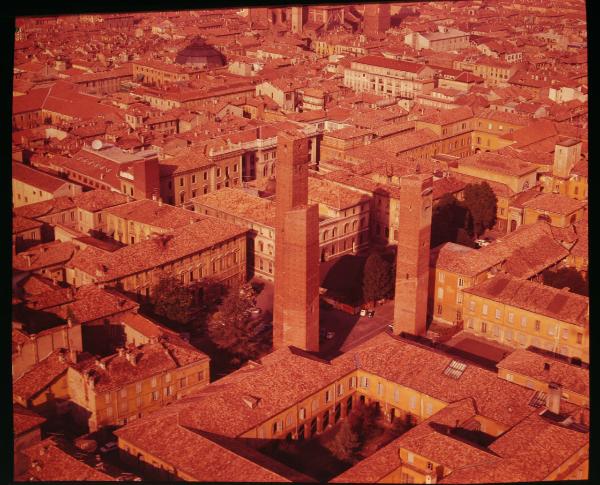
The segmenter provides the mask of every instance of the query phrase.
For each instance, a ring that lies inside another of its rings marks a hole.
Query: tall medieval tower
[[[390,16],[391,12],[389,3],[382,3],[380,4],[367,4],[364,6],[363,25],[363,32],[368,36],[373,37],[377,37],[385,33],[390,27]]]
[[[308,205],[308,166],[309,162],[308,139],[300,133],[278,132],[276,192],[275,278],[273,321],[273,345],[275,349],[291,345],[309,351],[319,351],[319,217],[317,204]]]
[[[431,229],[433,181],[431,175],[415,174],[401,178],[400,202],[399,206],[400,218],[400,226],[397,251],[393,333],[398,334],[404,332],[415,335],[424,335],[426,331],[430,243]]]

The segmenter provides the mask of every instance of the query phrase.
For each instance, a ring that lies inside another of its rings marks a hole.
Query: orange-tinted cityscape
[[[588,223],[588,62],[586,4],[581,0],[468,0],[464,1],[294,5],[25,16],[16,17],[12,93],[12,481],[124,481],[420,483],[498,483],[588,479],[590,437]]]

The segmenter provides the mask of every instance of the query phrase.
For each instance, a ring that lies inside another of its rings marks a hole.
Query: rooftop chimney
[[[555,414],[560,414],[560,404],[562,392],[560,384],[554,382],[550,382],[548,386],[548,392],[546,400],[546,406],[549,411]]]

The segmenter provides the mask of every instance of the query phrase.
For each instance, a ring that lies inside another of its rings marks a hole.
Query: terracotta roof
[[[13,162],[12,165],[12,178],[26,184],[40,189],[46,192],[53,193],[69,183],[68,181],[47,174],[38,170],[29,167],[21,163]]]
[[[16,403],[13,403],[13,430],[15,438],[24,433],[46,422],[46,419],[38,414]]]
[[[28,469],[22,477],[17,477],[19,481],[27,481],[31,480],[40,481],[94,481],[98,482],[109,481],[114,481],[114,478],[87,465],[64,451],[59,447],[53,438],[49,438],[21,451],[30,459],[30,465]]]
[[[326,205],[335,209],[340,210],[358,205],[362,202],[368,202],[370,198],[353,190],[344,187],[325,179],[313,177],[309,177],[308,182],[308,199],[309,203],[316,203]]]
[[[470,107],[466,106],[452,109],[446,109],[434,114],[431,114],[417,120],[417,123],[421,122],[444,126],[450,124],[455,123],[473,118],[473,112]]]
[[[87,192],[83,192],[72,197],[73,202],[75,206],[84,210],[92,212],[95,212],[127,202],[127,195],[109,190],[96,189]]]
[[[383,57],[375,56],[365,56],[352,61],[359,64],[364,64],[407,72],[418,73],[427,67],[423,64],[404,61],[395,60]]]
[[[528,280],[519,279],[506,274],[500,274],[492,278],[464,290],[464,293],[471,294],[516,307],[538,314],[583,327],[588,327],[588,320],[589,298],[567,291],[558,289]]]
[[[589,370],[578,366],[572,365],[556,359],[523,349],[516,349],[497,364],[498,368],[518,373],[535,379],[539,381],[548,383],[553,382],[559,383],[566,390],[575,392],[584,396],[590,396],[589,381]]]
[[[445,177],[433,181],[433,201],[438,200],[446,194],[454,194],[463,190],[466,185],[466,183],[454,177]]]
[[[156,343],[148,343],[125,351],[134,356],[135,363],[131,362],[126,354],[120,355],[116,354],[100,359],[106,368],[101,367],[94,357],[72,365],[72,369],[82,374],[87,372],[93,374],[96,392],[103,392],[120,389],[129,384],[140,381],[161,373],[208,359],[207,355],[199,351],[179,337],[170,333],[164,333]]]
[[[26,217],[32,219],[36,219],[45,216],[50,215],[72,209],[76,206],[72,196],[62,196],[47,200],[25,205],[13,209],[13,213],[18,216]]]
[[[26,296],[35,295],[47,292],[47,291],[59,289],[60,287],[50,279],[34,273],[29,275],[20,285]]]
[[[274,201],[254,196],[241,189],[225,187],[220,190],[191,199],[194,205],[201,204],[215,209],[224,211],[246,220],[259,223],[269,227],[275,227],[275,205]]]
[[[67,371],[69,365],[66,359],[62,362],[58,356],[62,354],[61,350],[55,350],[44,359],[38,363],[13,382],[13,395],[20,398],[25,402],[34,397],[45,389]]]
[[[247,229],[232,224],[212,217],[207,217],[199,222],[177,228],[162,235],[133,244],[107,254],[98,250],[90,251],[89,247],[79,252],[67,267],[76,267],[95,277],[100,281],[110,281],[130,275],[155,268],[159,266],[209,248],[214,245],[246,233]],[[96,275],[96,270],[100,271],[100,276]]]
[[[459,166],[470,166],[499,173],[517,176],[522,176],[538,170],[535,165],[507,155],[502,155],[491,152],[481,152],[458,160]]]
[[[587,206],[587,201],[580,201],[563,195],[551,193],[545,193],[523,203],[523,207],[535,210],[549,212],[564,215],[568,215]]]
[[[30,230],[40,228],[44,223],[16,215],[18,216],[13,216],[12,221],[12,234],[18,234]]]
[[[175,468],[201,481],[221,482],[226,481],[273,482],[285,482],[289,481],[312,482],[310,478],[238,443],[234,451],[216,441],[220,438],[179,423],[176,414],[170,413],[150,423],[139,426],[134,423],[116,431],[117,436],[160,458]],[[164,446],[168,441],[172,446]]]
[[[120,322],[129,327],[130,327],[148,338],[161,336],[167,334],[177,335],[175,332],[163,326],[140,314],[135,311],[127,313],[120,318]]]
[[[186,209],[180,208],[167,204],[161,204],[156,201],[148,199],[144,199],[123,204],[106,209],[105,213],[114,215],[127,221],[133,221],[165,229],[173,229],[201,221],[206,218]]]
[[[13,257],[13,269],[25,271],[33,271],[52,266],[63,265],[69,261],[73,256],[77,249],[75,245],[70,242],[53,241],[48,243],[38,245],[18,254]]]

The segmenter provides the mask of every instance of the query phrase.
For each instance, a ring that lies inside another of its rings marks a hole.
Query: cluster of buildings
[[[336,482],[468,483],[579,479],[589,476],[589,297],[544,284],[545,273],[564,269],[588,276],[588,163],[586,14],[582,1],[554,2],[490,0],[444,3],[305,6],[17,18],[14,57],[12,128],[12,359],[15,477],[20,480],[109,480],[115,478],[76,459],[71,444],[45,435],[58,424],[93,432],[115,427],[121,462],[145,477],[199,481],[315,481],[311,478],[260,451],[271,440],[307,440],[341,421],[360,403],[376,403],[387,421],[409,420],[415,427],[334,478]],[[151,299],[160,279],[175,277],[202,302],[205,280],[231,288],[254,277],[274,283],[273,352],[211,384],[209,357],[176,332],[145,315],[140,308]],[[320,264],[340,256],[396,247],[393,328],[331,359],[320,356]],[[431,248],[432,217],[441,199],[451,195],[460,201],[468,184],[488,183],[498,200],[492,243],[478,249],[451,242]],[[423,341],[431,321],[513,349],[493,368],[450,355]]]

